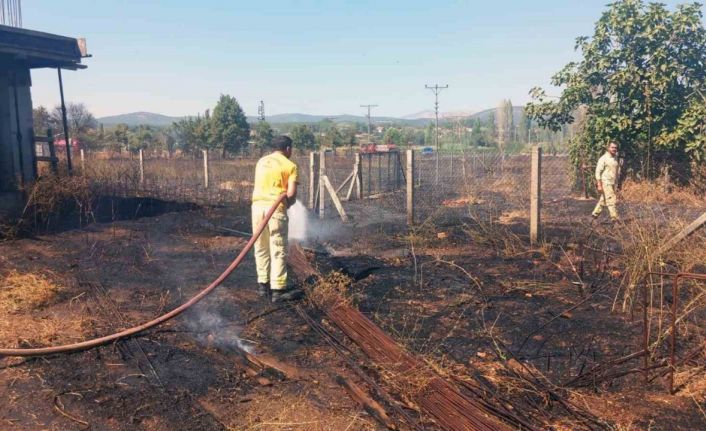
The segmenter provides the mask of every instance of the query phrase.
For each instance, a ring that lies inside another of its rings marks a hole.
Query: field
[[[689,189],[663,190],[661,185],[627,182],[620,196],[621,223],[588,217],[595,201],[573,191],[566,156],[544,156],[542,171],[542,235],[536,245],[529,242],[529,155],[501,156],[482,153],[459,154],[418,156],[414,173],[416,224],[407,226],[404,159],[375,156],[362,159],[363,198],[342,202],[350,221],[343,224],[329,201],[325,220],[310,213],[303,257],[317,275],[313,277],[295,263],[292,271],[310,295],[299,304],[272,305],[256,295],[252,255],[214,293],[184,314],[138,336],[87,351],[32,359],[0,358],[0,429],[111,430],[326,430],[445,429],[420,400],[431,391],[431,381],[413,376],[437,376],[514,425],[520,419],[526,429],[687,430],[706,429],[705,282],[684,279],[676,298],[672,293],[673,276],[649,274],[706,273],[706,235],[698,232],[666,252],[661,245],[704,211],[704,198]],[[76,178],[50,181],[33,191],[33,207],[22,224],[8,231],[19,235],[0,244],[0,347],[50,346],[90,339],[147,321],[181,304],[213,280],[246,244],[250,230],[249,199],[254,159],[211,160],[208,189],[204,185],[203,160],[146,158],[141,176],[138,160],[90,158]],[[396,364],[382,363],[336,325],[332,302],[356,308],[422,364],[411,373],[391,374]],[[326,155],[326,174],[337,188],[353,170],[352,154]],[[302,201],[308,202],[309,160],[304,154],[296,159],[301,171]],[[670,362],[671,312],[676,316],[675,360]],[[66,196],[60,203],[45,196]]]

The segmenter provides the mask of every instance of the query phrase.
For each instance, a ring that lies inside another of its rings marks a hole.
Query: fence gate
[[[393,192],[400,190],[404,187],[405,181],[405,175],[399,150],[389,152],[361,153],[361,164],[363,197],[373,197],[381,194]]]

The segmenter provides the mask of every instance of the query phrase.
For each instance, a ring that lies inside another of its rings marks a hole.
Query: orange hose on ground
[[[222,283],[239,265],[253,246],[256,240],[261,234],[269,220],[287,195],[283,193],[268,211],[264,219],[253,233],[253,235],[241,252],[221,274],[212,283],[179,307],[150,321],[134,327],[109,335],[94,339],[76,343],[58,346],[38,348],[28,348],[0,349],[0,356],[15,356],[26,357],[39,356],[80,351],[96,347],[131,336],[161,324],[177,316],[201,300]]]

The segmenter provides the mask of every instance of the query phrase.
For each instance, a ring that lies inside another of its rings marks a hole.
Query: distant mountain
[[[338,123],[355,123],[353,122],[367,123],[367,117],[347,114],[335,115],[315,115],[296,113],[289,114],[279,114],[268,116],[267,121],[272,124],[295,123],[317,123],[323,120],[328,119]],[[377,117],[373,116],[371,119],[373,123],[400,122],[407,122],[403,119],[390,117]],[[257,117],[249,117],[248,120],[250,123],[257,121]]]
[[[132,113],[97,118],[98,122],[108,126],[124,123],[130,126],[147,125],[162,127],[168,126],[175,122],[187,117],[175,117],[149,112],[136,112]],[[352,123],[356,122],[366,124],[368,120],[365,116],[345,114],[339,115],[316,115],[297,113],[270,115],[266,120],[272,124],[301,123],[315,124],[327,118],[337,123]],[[412,126],[424,126],[434,119],[434,111],[423,111],[400,118],[392,117],[372,117],[372,122],[376,124],[394,123]],[[495,107],[474,113],[467,111],[452,111],[440,113],[440,120],[445,121],[452,118],[467,117],[472,119],[479,118],[483,121],[487,121],[490,116],[495,113]],[[515,105],[514,110],[515,122],[519,121],[523,107]],[[248,117],[248,121],[253,124],[258,121],[258,117]]]
[[[431,110],[427,110],[416,113],[408,115],[402,117],[402,119],[409,120],[428,120],[435,119],[435,112]],[[442,112],[438,115],[440,119],[444,119],[464,117],[471,117],[475,114],[471,111],[450,111],[448,112]]]
[[[133,113],[123,114],[98,118],[97,121],[107,126],[121,124],[127,124],[128,126],[147,125],[162,127],[171,125],[173,122],[178,121],[184,117],[173,117],[155,113],[145,112],[135,112]]]
[[[478,118],[483,122],[487,121],[491,115],[495,115],[496,108],[492,108],[481,111],[475,113],[470,116],[472,120]],[[518,124],[523,112],[524,106],[513,106],[513,118],[515,123]]]

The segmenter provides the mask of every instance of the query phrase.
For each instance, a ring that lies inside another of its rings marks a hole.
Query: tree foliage
[[[394,127],[386,128],[383,138],[383,144],[390,144],[400,146],[402,143],[402,137],[403,139],[402,133],[400,129]]]
[[[316,138],[311,128],[307,125],[302,124],[298,124],[292,128],[290,133],[290,137],[293,141],[292,144],[295,149],[302,150],[313,150],[317,148]]]
[[[228,95],[221,95],[214,109],[210,121],[211,130],[209,132],[209,140],[205,141],[207,148],[215,147],[221,149],[224,158],[228,152],[233,153],[241,151],[247,147],[248,141],[250,134],[250,128],[245,115],[237,100],[233,97]]]
[[[571,155],[576,166],[597,160],[610,139],[618,142],[631,170],[645,177],[652,177],[665,165],[702,160],[706,151],[704,132],[704,100],[698,94],[706,85],[706,34],[702,21],[701,5],[697,3],[681,5],[671,12],[661,3],[645,3],[640,0],[619,0],[609,5],[596,24],[593,37],[578,37],[575,48],[582,53],[582,61],[570,63],[552,77],[552,84],[564,88],[558,100],[551,100],[542,88],[534,88],[530,93],[534,99],[527,107],[528,115],[541,126],[556,130],[573,121],[577,109],[585,108],[585,123],[572,142]]]
[[[259,149],[261,153],[269,147],[272,140],[274,136],[274,132],[270,124],[266,121],[259,121],[255,127],[255,135],[254,144],[255,148]]]

